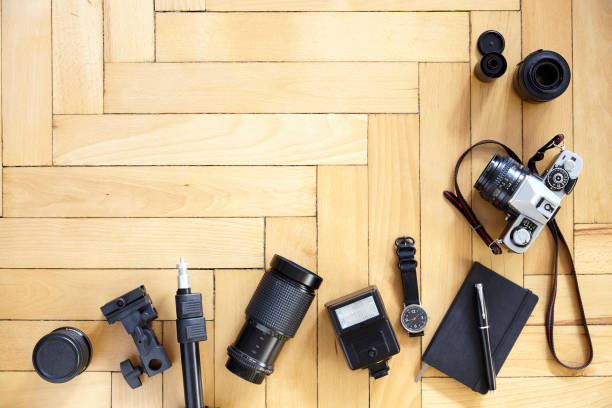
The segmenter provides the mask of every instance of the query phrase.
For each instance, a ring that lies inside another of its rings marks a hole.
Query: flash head
[[[379,378],[388,375],[389,369],[387,362],[392,355],[399,353],[400,349],[393,329],[389,320],[381,297],[376,286],[370,286],[325,304],[329,314],[339,342],[344,352],[348,364],[351,369],[368,368],[370,375],[374,378]]]

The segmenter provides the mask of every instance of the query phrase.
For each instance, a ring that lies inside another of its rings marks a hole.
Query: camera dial
[[[547,187],[554,191],[561,191],[567,184],[569,180],[569,173],[565,169],[560,167],[556,167],[551,170],[548,174],[545,181]]]
[[[520,227],[520,228],[515,229],[512,235],[512,239],[515,244],[521,246],[521,247],[527,245],[531,240],[531,235],[530,231],[525,228]]]

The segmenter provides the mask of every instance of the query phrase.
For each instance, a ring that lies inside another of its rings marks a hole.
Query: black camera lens
[[[265,377],[273,372],[275,360],[287,339],[293,337],[297,331],[314,298],[315,290],[319,288],[322,278],[297,264],[277,254],[272,260],[270,269],[264,274],[246,309],[247,320],[240,332],[236,341],[228,347],[229,358],[225,367],[240,377],[255,384],[261,384]]]
[[[477,180],[474,186],[480,193],[481,197],[492,204],[497,208],[501,210],[507,210],[509,200],[516,191],[526,176],[530,174],[528,169],[509,157],[502,157],[495,154]]]
[[[81,330],[71,327],[61,327],[42,337],[35,346],[32,357],[34,367],[37,373],[45,380],[54,383],[63,383],[70,380],[84,371],[88,366],[90,362],[92,354],[92,350],[91,343],[87,336]]]
[[[569,66],[565,59],[559,54],[553,51],[543,50],[539,50],[530,54],[518,65],[513,82],[513,85],[517,93],[523,100],[535,103],[549,101],[559,96],[566,90],[570,83],[571,75]]]

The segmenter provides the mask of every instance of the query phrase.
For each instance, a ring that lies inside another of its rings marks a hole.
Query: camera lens
[[[495,155],[478,178],[474,186],[479,191],[482,198],[501,210],[506,210],[510,199],[525,178],[530,172],[526,167],[522,166],[510,157],[503,157]]]
[[[559,54],[553,51],[539,50],[530,54],[518,65],[513,82],[513,86],[518,94],[523,100],[535,103],[549,101],[561,95],[567,88],[570,82],[571,74],[569,66],[565,59]]]
[[[266,376],[273,372],[274,362],[287,339],[294,336],[314,298],[315,292],[323,280],[317,275],[281,256],[275,255],[271,263],[271,267],[263,276],[246,309],[247,320],[240,332],[236,341],[228,347],[229,358],[226,364],[227,369],[244,379],[253,383],[260,384]]]
[[[91,343],[87,336],[79,329],[72,327],[61,327],[42,337],[37,343],[33,351],[32,359],[35,370],[44,380],[54,383],[63,383],[68,381],[80,374],[87,368],[90,362],[92,354],[92,350]]]

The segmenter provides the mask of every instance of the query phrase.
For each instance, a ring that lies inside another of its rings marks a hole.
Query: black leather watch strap
[[[415,241],[412,237],[400,237],[395,242],[397,255],[399,260],[398,265],[401,275],[404,297],[404,306],[412,304],[420,304],[419,298],[416,268],[418,264],[415,258],[416,249],[414,245]]]

